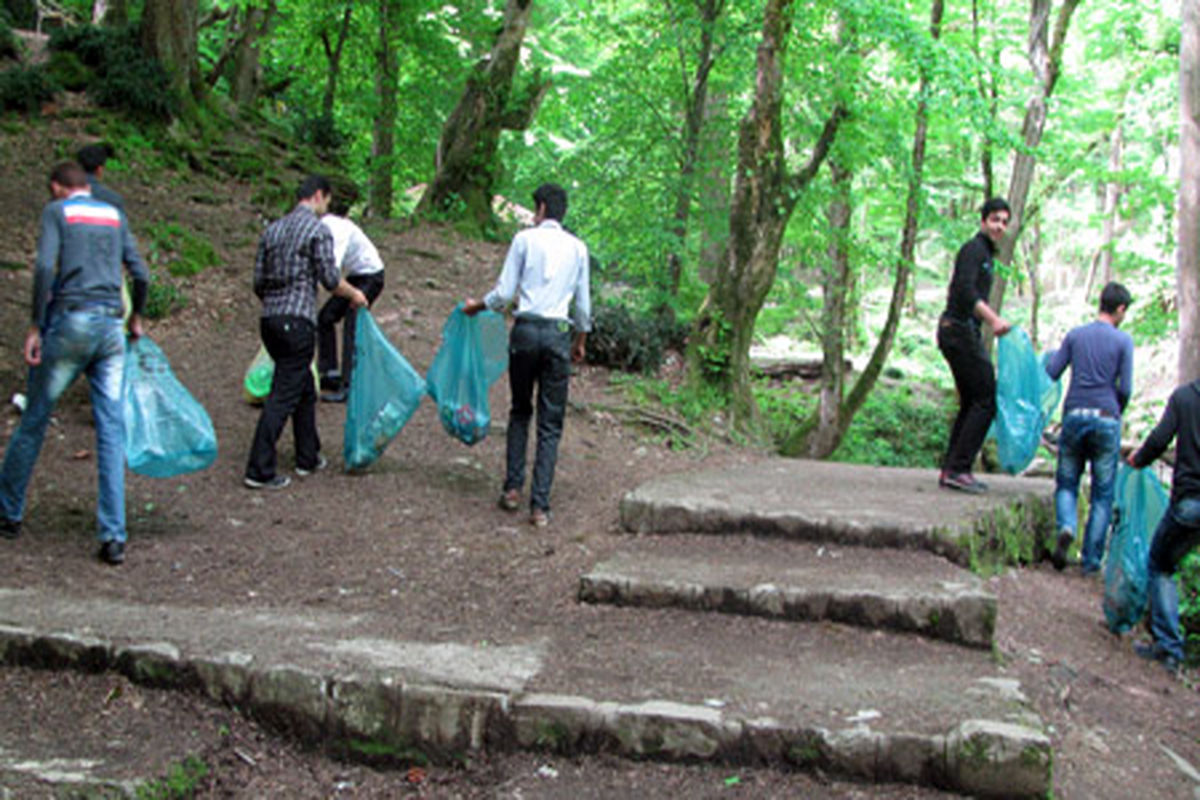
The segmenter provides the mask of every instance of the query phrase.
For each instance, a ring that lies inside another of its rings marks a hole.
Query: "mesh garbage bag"
[[[392,345],[366,309],[359,309],[355,315],[355,342],[353,367],[347,399],[343,449],[346,469],[362,469],[376,461],[414,413],[426,391],[425,381]]]
[[[1057,404],[1061,388],[1057,381],[1052,381],[1043,368],[1044,358],[1037,357],[1027,333],[1016,327],[998,340],[997,371],[996,414],[991,431],[997,442],[997,455],[1001,468],[1009,474],[1016,474],[1027,468],[1036,454],[1044,427]]]
[[[210,417],[200,404],[175,377],[162,350],[146,336],[129,341],[125,362],[123,393],[126,457],[129,468],[136,473],[152,477],[170,477],[204,469],[213,462],[217,454],[217,439]]]
[[[446,431],[468,445],[472,445],[487,437],[490,427],[488,396],[490,386],[506,370],[508,361],[508,335],[503,316],[490,311],[484,311],[470,317],[463,313],[461,303],[450,315],[443,327],[442,344],[426,375],[429,393],[437,403],[439,417]]]
[[[1122,463],[1118,469],[1115,493],[1115,522],[1105,565],[1103,609],[1108,628],[1115,633],[1123,633],[1139,623],[1144,614],[1148,598],[1148,558],[1150,541],[1169,504],[1168,493],[1150,469],[1133,469]]]

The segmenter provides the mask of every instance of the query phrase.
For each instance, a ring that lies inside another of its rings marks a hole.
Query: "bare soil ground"
[[[610,407],[624,403],[602,368],[578,368],[558,465],[552,526],[540,531],[496,508],[508,404],[505,378],[492,389],[493,436],[469,449],[444,433],[429,402],[424,405],[378,463],[361,475],[341,471],[342,405],[321,404],[318,423],[332,468],[277,493],[251,493],[240,484],[257,410],[242,400],[241,377],[258,346],[256,301],[249,289],[254,247],[265,216],[248,202],[254,186],[204,177],[147,176],[133,163],[107,181],[125,195],[135,232],[154,222],[173,221],[214,242],[224,264],[185,282],[186,309],[148,329],[171,359],[175,372],[209,411],[218,432],[221,454],[212,469],[171,481],[128,477],[129,561],[118,569],[94,560],[94,442],[85,387],[80,383],[62,400],[33,479],[24,537],[3,544],[0,584],[148,603],[394,612],[398,637],[505,642],[514,632],[549,628],[574,615],[577,577],[619,548],[617,502],[623,493],[661,472],[737,464],[767,456],[715,442],[679,452],[645,431],[624,426]],[[84,676],[0,669],[0,735],[35,732],[49,744],[87,736],[99,744],[131,737],[161,744],[154,770],[194,753],[212,768],[200,785],[201,797],[381,797],[407,793],[432,797],[624,797],[628,796],[935,797],[937,792],[909,787],[868,787],[773,771],[513,755],[407,773],[346,764],[291,746],[231,712],[194,698],[144,689],[113,675]],[[1037,566],[991,579],[1000,600],[997,653],[1009,663],[1049,724],[1056,754],[1055,794],[1061,797],[1196,797],[1197,785],[1165,750],[1200,768],[1200,694],[1136,658],[1101,626],[1099,584]],[[387,265],[387,285],[374,311],[382,329],[420,371],[431,362],[445,317],[463,296],[491,286],[506,245],[467,241],[440,227],[405,230],[398,225],[367,226]],[[0,133],[0,263],[30,263],[48,167],[87,140],[87,117],[39,120],[32,131]],[[26,325],[30,278],[27,268],[0,272],[0,399],[24,389],[20,350]],[[281,470],[292,468],[290,430],[280,442]],[[0,411],[0,426],[10,435],[18,413],[10,405]],[[646,625],[667,624],[673,615],[648,615]],[[37,787],[14,787],[16,796],[39,796]]]

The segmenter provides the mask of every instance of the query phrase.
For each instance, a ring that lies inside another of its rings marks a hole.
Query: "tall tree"
[[[322,97],[322,114],[325,119],[332,120],[345,43],[348,36],[353,8],[352,2],[347,2],[340,21],[335,39],[331,41],[327,30],[322,29],[320,33],[321,42],[328,66],[326,76],[325,87]]]
[[[688,356],[691,376],[714,384],[728,400],[731,422],[736,428],[755,434],[761,430],[761,418],[749,384],[749,352],[756,319],[774,280],[783,236],[797,202],[823,164],[848,111],[838,104],[828,117],[804,167],[792,173],[787,162],[781,126],[781,109],[784,85],[783,68],[791,28],[793,0],[766,0],[756,68],[754,98],[740,125],[737,152],[737,165],[729,224],[730,237],[714,281],[696,317],[689,343]]]
[[[837,449],[854,419],[877,382],[893,346],[901,318],[915,259],[917,235],[919,231],[928,127],[928,109],[932,86],[931,67],[938,59],[936,51],[919,57],[920,72],[903,229],[887,317],[867,365],[854,384],[849,394],[843,399],[842,388],[845,383],[844,346],[841,342],[823,343],[822,388],[817,411],[798,431],[781,444],[780,450],[785,455],[805,455],[815,458],[827,458]],[[931,8],[930,43],[940,41],[945,0],[933,0]],[[826,339],[829,335],[829,325],[837,323],[839,334],[845,323],[845,299],[837,302],[830,320],[824,321]],[[841,215],[831,212],[831,227],[839,228]],[[824,289],[844,294],[845,289],[835,284]]]
[[[1180,134],[1181,161],[1177,216],[1176,283],[1179,313],[1179,329],[1178,380],[1183,383],[1200,377],[1200,248],[1200,4],[1192,0],[1183,0],[1179,80],[1181,129]]]
[[[1022,146],[1015,155],[1007,199],[1011,208],[1012,220],[1007,235],[999,247],[998,260],[1001,264],[1011,264],[1024,221],[1024,213],[1037,162],[1037,151],[1043,137],[1048,111],[1048,102],[1054,91],[1060,74],[1066,35],[1079,0],[1063,0],[1056,18],[1052,39],[1049,30],[1051,11],[1051,0],[1031,0],[1028,47],[1028,57],[1035,76],[1034,91],[1027,104],[1022,129]],[[994,281],[989,304],[998,314],[1001,310],[1007,281],[1002,273],[998,273]]]
[[[395,130],[398,111],[398,58],[393,38],[398,27],[403,9],[401,0],[379,0],[379,31],[376,50],[375,88],[377,103],[373,127],[369,188],[369,206],[372,214],[384,218],[391,217],[394,199],[393,162],[395,155]]]
[[[681,154],[679,168],[679,183],[676,193],[672,231],[676,241],[668,263],[669,288],[672,295],[678,294],[683,274],[683,258],[695,186],[695,177],[699,164],[704,122],[708,116],[709,78],[716,60],[715,27],[724,7],[725,0],[695,0],[699,21],[699,39],[694,69],[689,76],[686,70],[688,55],[681,34],[679,48],[679,59],[687,85],[684,96],[685,110]]]
[[[193,100],[204,92],[197,65],[197,0],[146,0],[143,12],[140,32],[143,49],[166,69],[171,77],[171,86],[185,108],[190,108]]]
[[[452,210],[457,202],[465,204],[466,216],[482,228],[490,227],[493,221],[492,202],[498,171],[497,153],[501,132],[505,130],[523,130],[529,126],[549,84],[535,74],[521,87],[515,81],[522,46],[532,7],[532,0],[507,0],[503,23],[488,57],[474,67],[458,104],[445,123],[438,148],[436,174],[419,201],[416,211],[418,215]]]

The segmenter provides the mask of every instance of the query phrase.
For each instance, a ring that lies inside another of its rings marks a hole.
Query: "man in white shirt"
[[[561,223],[567,208],[567,193],[557,184],[542,184],[533,195],[536,210],[533,227],[516,233],[496,287],[482,299],[466,298],[463,311],[470,316],[486,308],[500,311],[515,302],[515,319],[509,342],[509,376],[512,401],[507,432],[506,475],[500,500],[501,507],[512,512],[519,509],[524,482],[529,423],[533,413],[532,392],[537,384],[537,439],[530,498],[530,523],[541,528],[549,523],[549,498],[568,397],[570,361],[583,361],[587,333],[591,328],[588,250],[582,241],[564,229]]]
[[[345,298],[333,294],[320,310],[317,323],[318,365],[322,389],[328,391],[320,397],[324,402],[345,402],[352,374],[355,340],[355,310]],[[363,292],[369,304],[373,303],[382,291],[384,284],[384,265],[376,248],[360,227],[346,217],[349,208],[343,203],[339,203],[335,195],[331,212],[320,219],[333,235],[335,260],[346,282]],[[336,325],[343,321],[342,354],[340,370],[338,361]]]

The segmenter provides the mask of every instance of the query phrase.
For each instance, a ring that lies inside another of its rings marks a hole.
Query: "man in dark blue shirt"
[[[1111,518],[1121,438],[1121,416],[1132,392],[1133,341],[1127,333],[1118,330],[1132,301],[1129,291],[1121,283],[1111,282],[1102,290],[1097,318],[1090,323],[1072,329],[1046,365],[1046,372],[1056,381],[1070,364],[1072,373],[1065,401],[1057,464],[1055,504],[1058,535],[1051,561],[1059,571],[1065,568],[1068,549],[1074,540],[1077,526],[1077,498],[1081,475],[1086,465],[1091,464],[1090,510],[1082,547],[1082,569],[1085,576],[1098,572],[1104,555],[1106,534]]]
[[[972,476],[971,469],[995,414],[995,376],[992,363],[982,344],[980,329],[981,323],[987,323],[996,336],[1004,336],[1012,327],[993,311],[988,303],[994,271],[993,259],[997,246],[1005,234],[1012,213],[1003,198],[992,198],[982,206],[980,232],[960,248],[955,261],[946,308],[939,321],[937,339],[939,349],[950,366],[960,400],[960,409],[953,424],[939,482],[940,487],[972,493],[983,493],[987,487]]]
[[[102,183],[103,176],[107,160],[113,156],[113,149],[107,144],[90,144],[80,149],[77,155],[78,162],[85,170],[92,197],[103,202],[109,203],[122,211],[125,210],[123,198],[120,194]]]

